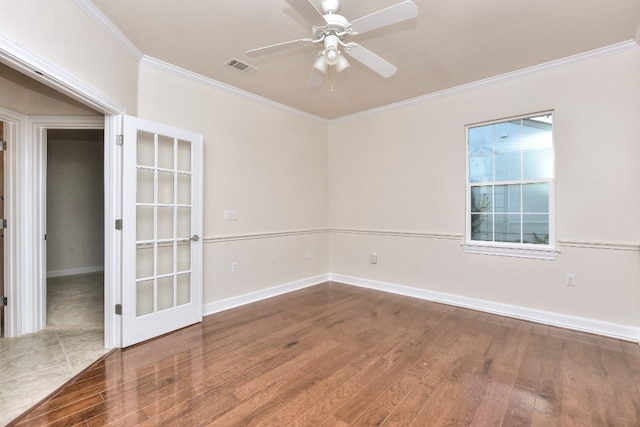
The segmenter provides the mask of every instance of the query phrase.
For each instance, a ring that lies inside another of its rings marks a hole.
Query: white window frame
[[[550,260],[554,260],[559,253],[556,249],[555,226],[555,122],[552,127],[553,173],[551,179],[537,180],[534,182],[549,182],[549,244],[512,243],[508,242],[485,241],[471,240],[471,188],[478,183],[471,183],[469,178],[470,174],[469,165],[469,130],[474,128],[549,114],[555,117],[555,112],[551,110],[542,111],[478,123],[470,124],[465,127],[466,177],[465,189],[466,193],[465,218],[466,223],[465,242],[462,246],[466,253],[488,255],[493,255]],[[514,184],[519,183],[525,184],[531,182],[527,180],[515,180],[511,181],[493,181],[492,185]]]

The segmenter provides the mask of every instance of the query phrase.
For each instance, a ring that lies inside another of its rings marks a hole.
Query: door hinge
[[[0,219],[0,229],[6,229],[7,227],[7,219]]]
[[[0,152],[2,152],[6,151],[7,145],[6,141],[2,140],[0,140]]]
[[[122,219],[116,219],[115,222],[115,229],[118,230],[122,230],[123,225],[122,223]]]
[[[123,142],[124,138],[123,134],[120,134],[116,135],[116,145],[121,146],[123,146]]]
[[[0,307],[4,307],[8,305],[8,298],[4,296],[3,296],[1,297],[0,298]]]
[[[122,315],[122,305],[120,304],[116,304],[115,307],[115,314],[118,315]]]

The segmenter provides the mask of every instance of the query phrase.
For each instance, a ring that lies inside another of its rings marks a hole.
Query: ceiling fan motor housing
[[[328,25],[322,27],[313,27],[313,36],[314,40],[318,40],[325,36],[330,35],[337,35],[341,40],[348,31],[347,30],[349,23],[348,19],[340,15],[334,14],[327,14],[323,16]]]
[[[325,14],[335,14],[339,8],[339,0],[323,0],[322,3],[322,10],[323,10]]]

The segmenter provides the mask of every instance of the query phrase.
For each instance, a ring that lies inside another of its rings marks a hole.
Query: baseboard
[[[51,271],[47,271],[47,278],[50,278],[66,276],[81,274],[85,274],[99,272],[104,272],[104,265],[98,265],[96,266],[91,266],[59,270]]]
[[[234,308],[269,298],[327,282],[329,279],[329,274],[324,274],[280,285],[266,289],[241,295],[223,300],[205,304],[203,308],[203,315],[208,315]]]
[[[333,274],[329,274],[329,280],[347,284],[431,301],[500,315],[568,329],[591,333],[628,341],[640,342],[640,328],[606,322],[585,318],[539,310],[465,297],[457,295],[431,291],[355,277]]]

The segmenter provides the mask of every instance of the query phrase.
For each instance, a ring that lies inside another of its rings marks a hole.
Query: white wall
[[[327,123],[248,98],[213,86],[208,86],[144,65],[140,71],[139,116],[202,133],[204,140],[204,304],[213,304],[277,286],[295,283],[326,274],[328,270],[327,201]],[[224,221],[224,210],[236,210],[237,221]],[[231,262],[238,262],[238,273],[231,273]],[[304,259],[306,250],[311,250],[312,259]],[[268,265],[271,257],[276,257],[275,266]]]
[[[640,49],[598,58],[445,97],[435,98],[407,106],[332,123],[329,141],[330,227],[337,230],[331,237],[330,272],[359,284],[373,283],[402,286],[502,304],[635,327],[640,326],[640,198],[636,196],[640,173],[637,163],[640,154]],[[465,254],[460,246],[465,234],[465,125],[553,108],[556,161],[556,216],[560,255],[555,261],[549,261]],[[576,288],[564,285],[566,273],[576,273]],[[378,265],[369,264],[369,253],[378,253]]]

